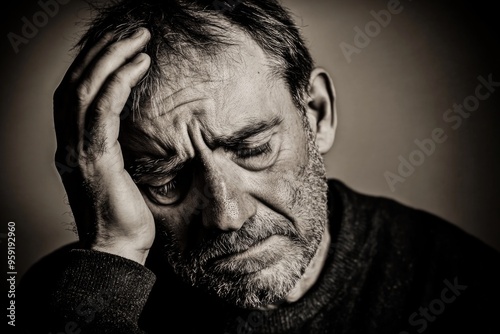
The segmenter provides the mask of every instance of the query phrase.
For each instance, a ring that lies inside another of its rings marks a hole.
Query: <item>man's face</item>
[[[288,89],[283,81],[274,77],[268,65],[269,61],[261,49],[250,39],[244,38],[238,46],[231,47],[224,63],[206,64],[206,75],[186,74],[165,86],[161,111],[145,108],[140,113],[145,116],[134,121],[125,119],[120,140],[131,165],[130,170],[155,218],[157,229],[156,242],[164,246],[165,256],[176,272],[189,282],[241,307],[255,308],[280,301],[294,287],[317,250],[327,219],[325,170],[321,157],[314,144],[314,138],[304,118],[294,104]]]

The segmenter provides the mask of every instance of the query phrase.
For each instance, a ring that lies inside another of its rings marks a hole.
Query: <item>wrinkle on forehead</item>
[[[161,156],[174,154],[187,157],[194,155],[187,129],[196,123],[207,143],[215,142],[214,138],[224,137],[232,134],[243,127],[261,121],[268,121],[274,115],[278,116],[293,106],[292,97],[285,83],[281,78],[269,80],[271,70],[265,54],[250,37],[247,42],[231,47],[232,58],[223,63],[207,62],[204,70],[206,75],[198,76],[192,73],[180,76],[178,81],[173,80],[165,86],[160,95],[156,97],[159,102],[157,108],[151,105],[144,107],[143,112],[145,116],[135,120],[126,119],[123,134],[128,148],[144,155]],[[136,131],[129,131],[131,127]]]
[[[262,81],[268,84],[275,82],[276,78],[272,70],[272,65],[270,59],[252,38],[236,28],[237,31],[230,31],[229,34],[235,42],[224,47],[222,52],[212,55],[205,55],[188,45],[190,56],[184,59],[178,59],[173,63],[164,62],[161,66],[162,75],[163,79],[155,84],[158,92],[140,103],[139,114],[141,118],[156,118],[177,107],[176,103],[186,103],[174,96],[183,91],[191,91],[191,95],[196,93],[212,96],[218,95],[220,101],[226,103],[222,95],[238,81],[238,77],[245,75],[249,67],[255,68],[255,63],[260,64],[263,71]]]

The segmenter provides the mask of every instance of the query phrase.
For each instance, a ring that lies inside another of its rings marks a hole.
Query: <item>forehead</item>
[[[196,69],[190,69],[190,65],[176,67],[166,65],[164,69],[169,77],[168,84],[163,84],[160,94],[154,97],[156,103],[141,107],[141,119],[135,120],[132,125],[135,129],[140,128],[144,132],[153,133],[176,124],[187,124],[195,120],[210,136],[223,135],[235,128],[259,120],[269,119],[283,110],[287,102],[292,102],[290,95],[283,80],[274,73],[271,67],[272,63],[260,47],[249,37],[239,32],[234,39],[236,43],[226,48],[223,53],[208,59],[195,57]]]

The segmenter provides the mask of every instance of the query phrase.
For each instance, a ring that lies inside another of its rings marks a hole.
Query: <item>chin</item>
[[[205,290],[230,304],[241,308],[252,309],[260,309],[281,303],[301,278],[314,255],[317,248],[318,242],[312,242],[317,246],[311,248],[311,242],[307,245],[282,237],[273,237],[267,243],[249,251],[218,260],[202,270],[203,274],[196,277],[192,275],[183,275],[192,285]]]

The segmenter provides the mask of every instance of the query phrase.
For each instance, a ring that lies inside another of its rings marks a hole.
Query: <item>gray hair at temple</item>
[[[232,44],[228,31],[228,26],[236,27],[252,38],[262,49],[270,61],[272,74],[284,80],[298,109],[304,110],[304,99],[309,83],[309,76],[313,68],[313,61],[298,28],[293,21],[289,12],[275,0],[124,0],[104,5],[90,3],[93,14],[86,32],[75,47],[84,48],[93,44],[107,32],[112,32],[117,40],[130,36],[140,27],[146,27],[151,33],[151,38],[144,51],[151,57],[151,66],[144,78],[133,90],[128,104],[135,117],[140,117],[140,107],[145,103],[159,108],[158,94],[162,84],[167,82],[173,73],[165,73],[165,64],[175,65],[180,73],[187,65],[190,71],[196,70],[201,71],[202,60],[216,59],[223,49]]]

